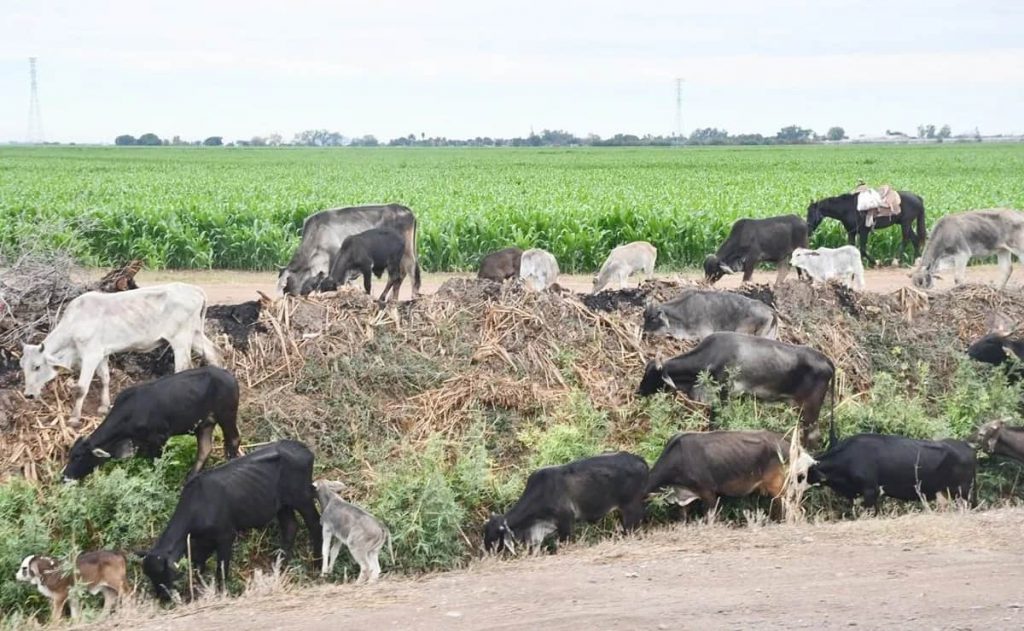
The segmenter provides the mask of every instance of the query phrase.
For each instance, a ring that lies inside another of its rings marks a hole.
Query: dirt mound
[[[260,316],[262,309],[262,304],[258,301],[250,301],[235,305],[210,305],[207,310],[207,327],[214,331],[218,331],[228,338],[233,348],[239,351],[245,352],[249,350],[249,337],[255,333],[267,333],[266,326],[260,322]]]

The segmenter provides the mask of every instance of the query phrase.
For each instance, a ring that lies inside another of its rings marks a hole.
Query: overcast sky
[[[831,125],[843,125],[850,135],[881,133],[890,128],[912,133],[919,123],[950,124],[955,133],[979,127],[983,133],[1024,132],[1024,3],[1019,0],[838,1],[524,0],[350,1],[179,0],[175,2],[0,0],[0,141],[26,138],[29,95],[27,56],[39,57],[39,94],[46,140],[110,143],[120,133],[200,138],[219,134],[230,140],[277,132],[288,138],[306,128],[328,128],[350,136],[372,133],[383,140],[410,133],[455,137],[528,135],[530,129],[559,128],[578,133],[671,133],[675,128],[675,77],[684,77],[683,126],[770,134],[791,123],[824,132]]]

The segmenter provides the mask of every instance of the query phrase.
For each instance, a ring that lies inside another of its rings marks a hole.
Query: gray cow
[[[346,487],[342,482],[323,480],[317,480],[314,484],[321,507],[321,515],[323,542],[321,576],[331,574],[343,543],[347,547],[351,555],[361,568],[357,582],[375,583],[381,572],[379,561],[380,550],[387,542],[394,563],[394,554],[391,548],[391,536],[387,527],[373,516],[361,508],[342,499],[337,493]]]
[[[328,209],[311,215],[304,220],[301,242],[288,265],[279,270],[278,289],[281,294],[297,295],[317,279],[329,275],[332,258],[337,254],[346,238],[374,228],[389,228],[402,235],[405,241],[405,250],[401,262],[403,276],[413,277],[413,297],[418,296],[421,282],[417,256],[416,221],[410,208],[395,204]]]
[[[658,305],[648,304],[644,312],[644,332],[654,335],[669,335],[678,339],[700,340],[717,331],[732,331],[772,339],[777,337],[778,315],[771,307],[759,301],[731,292],[691,290],[672,300]]]
[[[914,285],[923,289],[931,289],[937,271],[950,265],[954,266],[954,279],[956,284],[964,283],[967,263],[973,258],[996,255],[1000,271],[999,289],[1005,288],[1012,271],[1012,255],[1024,260],[1024,212],[1010,209],[989,209],[972,211],[944,216],[937,223],[923,254],[911,274]]]

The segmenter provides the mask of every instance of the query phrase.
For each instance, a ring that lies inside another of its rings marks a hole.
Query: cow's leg
[[[962,253],[964,254],[959,254],[954,257],[954,284],[956,285],[963,284],[966,280],[966,270],[970,257],[970,253]]]
[[[216,423],[221,427],[224,440],[224,447],[225,455],[228,459],[232,459],[240,455],[240,436],[237,427],[237,419],[238,401],[233,399],[221,408],[215,411],[213,415]]]
[[[64,605],[66,600],[65,596],[55,593],[51,601],[51,623],[60,620],[63,616]]]
[[[330,543],[328,555],[328,574],[332,573],[343,545],[343,542],[339,539],[333,538]]]
[[[174,372],[179,373],[192,367],[191,352],[191,334],[186,337],[180,336],[167,340],[172,349],[174,357]]]
[[[359,566],[360,570],[356,583],[361,584],[368,581],[372,573],[367,551],[360,546],[356,545],[349,548],[350,554]]]
[[[381,573],[379,558],[380,548],[376,548],[368,552],[367,557],[370,573],[368,581],[370,583],[376,583]]]
[[[880,500],[881,495],[879,487],[876,483],[872,483],[864,488],[863,493],[863,506],[867,509],[871,509],[876,516],[879,514]]]
[[[103,608],[103,616],[105,617],[109,615],[112,610],[117,599],[117,591],[110,587],[105,586],[101,588],[104,601]]]
[[[775,283],[775,287],[779,287],[783,282],[788,274],[790,269],[790,266],[788,260],[784,259],[777,264],[777,277]]]
[[[81,362],[81,369],[75,392],[75,402],[69,423],[72,427],[76,427],[80,426],[80,420],[84,401],[89,391],[90,385],[99,364],[103,358],[95,355],[83,355]]]
[[[202,468],[211,453],[213,449],[214,433],[214,425],[208,424],[200,427],[196,432],[197,448],[197,455],[196,460],[189,476],[190,477],[198,473]]]
[[[998,252],[997,257],[998,266],[1000,273],[1000,280],[998,284],[998,289],[1003,289],[1005,288],[1012,273],[1012,255],[1010,251],[1005,250]]]
[[[870,231],[865,228],[859,231],[859,249],[863,258],[872,266],[875,264],[875,260],[868,254],[867,250],[868,238]]]
[[[281,547],[283,555],[282,565],[286,567],[290,560],[296,534],[298,527],[298,523],[294,511],[291,507],[284,507],[278,511],[278,519],[281,532]]]
[[[371,294],[371,267],[367,267],[362,270],[363,276],[363,281],[364,289],[366,294]]]
[[[715,522],[718,510],[718,504],[719,498],[714,492],[704,490],[698,493],[705,508],[706,518],[706,523],[710,525]]]
[[[574,518],[570,513],[559,517],[556,523],[558,538],[559,542],[565,542],[570,540],[574,533]]]
[[[847,231],[848,245],[853,245],[854,247],[857,243],[857,235],[858,233],[856,228]]]
[[[333,565],[329,563],[330,559],[330,550],[333,537],[332,531],[327,524],[322,524],[321,567],[321,576],[327,576],[333,569]]]
[[[754,256],[749,256],[749,258],[744,260],[742,282],[746,283],[750,281],[757,265],[758,257]]]
[[[623,530],[628,533],[636,529],[642,522],[644,515],[644,498],[642,496],[631,501],[624,506],[620,507],[620,516]]]
[[[234,537],[233,532],[231,535],[225,536],[218,540],[216,545],[217,563],[215,582],[223,590],[227,590],[227,579],[229,575]]]
[[[101,398],[100,405],[97,411],[99,415],[106,415],[110,408],[110,371],[107,357],[104,357],[97,366],[97,370],[101,384]]]

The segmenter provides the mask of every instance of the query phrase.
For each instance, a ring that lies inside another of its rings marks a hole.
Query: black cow
[[[651,471],[647,485],[647,494],[653,493],[665,487],[672,487],[675,492],[673,502],[684,507],[699,499],[711,516],[720,496],[736,498],[756,493],[772,498],[778,498],[783,494],[786,477],[786,463],[790,447],[789,441],[781,434],[768,431],[713,431],[711,432],[681,433],[671,437]],[[801,467],[807,467],[811,461],[810,456],[801,451]]]
[[[743,269],[743,282],[749,281],[758,263],[763,262],[776,263],[778,271],[776,285],[780,284],[788,273],[791,254],[795,249],[808,247],[808,227],[806,222],[795,214],[763,219],[739,219],[733,225],[728,237],[715,254],[707,256],[704,262],[705,278],[713,284],[726,274],[731,274]]]
[[[642,522],[644,493],[648,470],[646,462],[637,456],[624,452],[605,454],[572,462],[566,465],[546,467],[533,472],[528,478],[523,494],[513,507],[503,515],[493,514],[484,526],[484,545],[486,550],[495,552],[503,548],[515,551],[514,543],[516,539],[531,549],[537,549],[548,535],[557,532],[560,541],[568,540],[572,535],[575,521],[596,522],[615,508],[619,509],[623,528],[629,532]]]
[[[87,437],[80,437],[73,445],[63,474],[65,481],[76,481],[88,476],[104,459],[130,457],[137,454],[150,459],[160,456],[168,439],[173,435],[195,434],[197,442],[197,457],[191,474],[200,471],[212,450],[214,427],[219,424],[223,432],[225,454],[228,459],[238,457],[240,440],[236,422],[239,402],[239,386],[235,377],[222,368],[206,366],[180,372],[125,389],[118,395],[110,412],[101,424]]]
[[[328,278],[336,285],[344,285],[351,276],[363,275],[363,287],[368,295],[371,291],[371,273],[380,278],[386,269],[388,273],[388,281],[379,299],[383,301],[389,290],[393,291],[392,298],[396,300],[405,275],[402,264],[406,249],[405,238],[398,232],[389,228],[375,228],[345,238],[337,253],[332,259]],[[324,284],[327,279],[317,276],[316,284]],[[308,284],[303,286],[303,291],[307,293],[311,286]]]
[[[212,552],[217,554],[217,579],[222,587],[228,575],[233,543],[237,534],[248,529],[266,527],[276,516],[279,522],[285,566],[290,558],[298,525],[294,512],[300,514],[307,528],[314,559],[319,562],[322,535],[312,478],[314,454],[303,444],[295,441],[281,440],[209,471],[202,472],[186,482],[174,512],[160,537],[150,550],[136,552],[142,559],[143,571],[150,580],[158,597],[165,601],[172,597],[176,575],[173,567],[187,552],[187,542],[191,539],[191,554],[194,567],[201,572]]]
[[[1007,373],[1011,381],[1018,381],[1021,377],[1021,367],[1024,362],[1024,339],[1011,339],[1011,332],[995,330],[978,339],[969,346],[967,352],[971,359],[996,366],[1002,366],[1009,369]]]
[[[698,383],[700,373],[707,371],[715,382],[722,384],[721,395],[725,399],[730,392],[747,393],[766,401],[790,400],[801,409],[802,444],[815,445],[821,439],[818,424],[821,408],[832,383],[835,371],[831,359],[811,348],[736,332],[715,332],[705,338],[692,350],[661,363],[651,359],[646,366],[636,394],[643,396],[674,389],[682,390],[688,397],[706,403],[708,397]]]
[[[933,499],[940,493],[973,501],[971,492],[975,480],[976,460],[974,451],[965,441],[953,440],[930,441],[913,439],[900,436],[865,433],[846,438],[821,455],[808,471],[808,484],[824,485],[850,500],[862,495],[865,508],[874,508],[877,514],[879,501],[882,494],[901,500]]]
[[[517,247],[509,247],[486,255],[481,261],[478,273],[478,278],[492,280],[500,282],[510,278],[515,278],[519,276],[521,259],[523,250]]]

